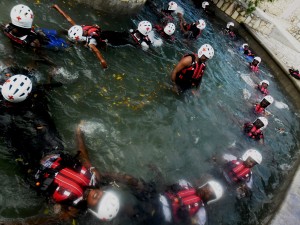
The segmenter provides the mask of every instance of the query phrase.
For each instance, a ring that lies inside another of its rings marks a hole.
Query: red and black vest
[[[252,124],[254,123],[245,123],[244,126],[244,131],[247,136],[251,138],[256,140],[260,140],[260,139],[264,138],[263,134],[261,130],[257,128],[256,127],[256,126]]]
[[[93,26],[89,25],[82,25],[83,30],[87,32],[87,36],[93,37],[95,38],[99,38],[101,33],[101,31],[100,27]]]
[[[250,168],[249,168],[245,166],[243,161],[241,160],[232,160],[226,164],[224,168],[225,177],[229,183],[237,183],[246,181],[246,182],[250,180],[252,174]]]
[[[82,166],[78,169],[75,170],[72,166],[68,167],[62,166],[62,158],[58,155],[53,155],[43,162],[42,163],[43,170],[41,171],[42,177],[39,178],[40,182],[35,185],[41,186],[41,191],[49,191],[49,189],[52,189],[50,195],[56,203],[64,202],[68,202],[73,205],[75,205],[83,199],[85,189],[91,185],[92,175],[88,169]]]
[[[269,93],[268,89],[263,87],[262,85],[258,85],[257,87],[260,92],[266,95],[270,94]]]
[[[196,55],[194,54],[189,54],[184,56],[185,57],[191,56],[192,58],[192,64],[188,67],[185,68],[178,73],[176,75],[176,84],[183,90],[199,86],[202,80],[202,78],[204,74],[205,66],[206,66],[205,63],[201,63],[201,64],[196,61]]]
[[[165,195],[169,201],[171,205],[172,214],[175,221],[181,220],[180,219],[180,211],[186,211],[190,217],[194,216],[198,211],[200,208],[204,206],[204,205],[201,199],[196,193],[196,189],[192,188],[190,188],[183,190],[179,191],[176,193],[170,192],[166,192]]]
[[[151,45],[151,41],[150,41],[149,37],[142,34],[137,30],[136,30],[132,32],[130,32],[131,36],[132,37],[136,44],[140,46],[142,42],[144,42],[148,45],[150,46]]]
[[[9,24],[7,24],[4,29],[4,33],[9,39],[18,44],[25,46],[30,46],[31,43],[36,39],[38,39],[38,37],[36,33],[35,33],[33,29],[31,29],[29,33],[26,35],[19,37],[16,36],[12,34],[12,30],[16,28],[15,27]]]
[[[263,107],[262,107],[259,103],[255,105],[255,113],[261,114],[265,112],[265,108]]]

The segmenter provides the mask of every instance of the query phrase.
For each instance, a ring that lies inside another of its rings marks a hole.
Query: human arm
[[[176,77],[177,73],[178,73],[185,68],[191,65],[192,63],[192,57],[190,56],[186,56],[188,57],[183,57],[175,67],[171,73],[171,80],[173,84],[174,91],[177,92],[178,92],[178,90],[176,82]]]
[[[83,121],[81,121],[81,123],[77,126],[76,133],[76,138],[77,146],[79,154],[79,159],[82,164],[85,168],[90,169],[95,175],[97,180],[99,181],[100,179],[100,174],[98,170],[92,166],[87,149],[85,143],[83,133],[81,129],[81,127],[83,123]]]

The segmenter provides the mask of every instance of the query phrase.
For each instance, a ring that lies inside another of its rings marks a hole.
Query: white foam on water
[[[289,109],[288,105],[282,102],[277,101],[276,100],[274,104],[276,108],[283,109]]]
[[[247,89],[243,89],[243,95],[244,99],[247,99],[245,100],[250,99],[251,95],[251,94]]]
[[[74,80],[78,78],[79,76],[78,72],[72,73],[66,70],[65,68],[61,67],[59,68],[55,71],[55,75],[59,75],[63,77],[65,79],[70,80]]]
[[[252,79],[251,79],[249,75],[245,74],[242,74],[240,75],[241,77],[247,84],[253,88],[257,87],[256,86],[256,85]]]

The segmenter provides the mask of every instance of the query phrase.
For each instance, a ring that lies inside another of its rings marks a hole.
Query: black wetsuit
[[[46,96],[46,90],[52,86],[46,85],[38,85],[33,73],[25,69],[10,67],[1,72],[1,85],[12,75],[21,74],[28,76],[31,80],[33,85],[33,89],[27,99],[19,103],[14,103],[6,101],[1,94],[0,121],[0,126],[1,134],[12,148],[15,157],[19,158],[23,165],[29,166],[31,169],[38,168],[40,159],[46,155],[56,152],[61,152],[64,148],[48,109],[48,100]]]

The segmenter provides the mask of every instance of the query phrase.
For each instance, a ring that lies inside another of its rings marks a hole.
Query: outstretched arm
[[[89,157],[87,149],[85,143],[83,133],[81,129],[81,127],[83,123],[83,121],[81,121],[76,130],[76,140],[79,153],[79,158],[83,166],[91,170],[95,175],[97,180],[100,181],[100,173],[97,169],[93,167]]]

